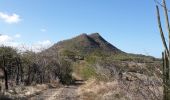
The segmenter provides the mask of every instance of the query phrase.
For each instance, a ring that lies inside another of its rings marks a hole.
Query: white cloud
[[[21,36],[20,34],[17,34],[13,37],[18,38],[22,37]]]
[[[45,40],[43,41],[39,41],[33,44],[32,43],[31,49],[36,52],[39,52],[45,49],[50,47],[52,44],[53,43],[49,40]]]
[[[40,45],[50,45],[51,43],[51,41],[50,40],[47,40],[43,41],[38,41],[37,44]]]
[[[43,32],[46,32],[47,30],[44,28],[39,31]]]
[[[2,12],[0,12],[0,19],[1,19],[7,23],[11,24],[14,23],[18,23],[20,20],[21,22],[21,20],[20,16],[14,13],[10,15]]]
[[[12,37],[11,37],[7,35],[0,35],[0,43],[3,43],[8,42],[12,40]]]
[[[0,45],[8,46],[17,47],[19,44],[19,42],[17,42],[13,39],[15,38],[8,35],[5,35],[1,34],[0,37]]]
[[[4,35],[0,34],[0,46],[4,45],[5,46],[10,46],[16,48],[22,52],[28,50],[34,51],[35,52],[39,52],[50,47],[53,43],[49,40],[39,41],[35,42],[31,44],[22,43],[19,41],[17,41],[17,38],[19,38],[22,36],[19,34],[17,34],[14,36],[13,37],[8,35]]]

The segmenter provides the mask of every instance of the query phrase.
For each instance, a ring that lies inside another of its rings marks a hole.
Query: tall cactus
[[[169,41],[168,45],[169,43],[169,49],[167,44],[166,42],[164,33],[162,28],[160,15],[158,6],[156,6],[157,14],[158,23],[161,37],[162,39],[163,45],[165,49],[166,50],[162,53],[163,65],[163,89],[164,87],[163,96],[163,100],[170,100],[170,28],[168,16],[168,12],[166,4],[166,0],[162,0],[163,2],[163,4],[161,6],[163,7],[165,16],[166,25],[169,36]]]
[[[169,85],[170,82],[169,73],[170,75],[169,70],[170,70],[169,66],[169,62],[168,57],[165,51],[162,55],[163,57],[162,56],[163,62],[163,89],[164,87],[163,96],[163,100],[170,100],[170,93],[169,88],[170,90],[170,83]]]

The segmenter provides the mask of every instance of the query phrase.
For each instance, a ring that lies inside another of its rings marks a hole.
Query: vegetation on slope
[[[51,83],[58,80],[62,84],[70,84],[74,82],[74,80],[80,79],[81,80],[88,80],[94,78],[100,81],[111,81],[119,79],[124,79],[128,81],[132,81],[136,79],[135,77],[139,76],[139,79],[142,75],[146,75],[148,77],[152,77],[156,75],[161,78],[160,65],[161,64],[160,60],[153,57],[141,55],[129,54],[122,51],[110,44],[102,38],[99,34],[95,33],[96,34],[88,35],[84,34],[79,36],[72,39],[63,41],[56,44],[50,48],[39,53],[36,53],[28,51],[23,53],[19,53],[14,49],[10,47],[0,47],[0,59],[2,66],[1,74],[5,74],[5,70],[8,74],[1,78],[5,78],[6,82],[6,86],[3,83],[1,86],[6,88],[8,84],[10,90],[14,86],[18,86],[22,84],[30,86],[28,85],[44,84]],[[5,60],[3,57],[4,54]],[[5,61],[5,63],[2,62]]]

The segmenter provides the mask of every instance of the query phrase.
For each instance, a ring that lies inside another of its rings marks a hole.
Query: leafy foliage
[[[65,84],[69,84],[73,82],[72,75],[71,76],[72,72],[72,67],[71,63],[62,59],[60,63],[60,67],[59,78],[61,82],[61,83]]]

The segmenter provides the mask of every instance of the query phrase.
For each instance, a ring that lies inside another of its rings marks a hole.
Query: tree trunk
[[[6,67],[5,56],[3,54],[2,58],[3,56],[2,61],[3,59],[3,68],[5,81],[5,89],[8,90],[8,76]]]

